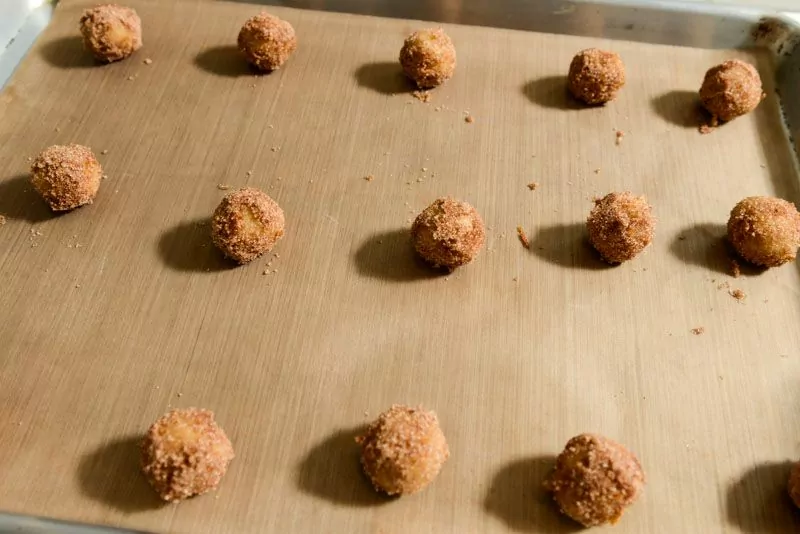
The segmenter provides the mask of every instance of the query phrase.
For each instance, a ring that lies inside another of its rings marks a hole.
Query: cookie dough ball
[[[790,497],[795,505],[800,509],[800,461],[793,466],[793,467],[790,473],[788,484],[788,492]]]
[[[80,20],[80,30],[86,47],[99,61],[112,62],[127,58],[142,46],[142,35],[141,20],[134,9],[113,4],[104,4],[85,10]]]
[[[607,263],[618,264],[633,258],[649,245],[654,236],[655,219],[651,213],[651,209],[644,196],[635,196],[629,192],[615,192],[595,201],[595,205],[587,220],[587,228],[590,242]]]
[[[411,230],[413,244],[419,255],[435,267],[443,267],[451,270],[468,263],[474,259],[482,248],[485,238],[484,224],[480,215],[470,204],[447,197],[438,199],[419,214],[413,224]]]
[[[739,60],[729,60],[708,70],[706,74],[699,93],[702,104],[712,116],[722,121],[728,121],[754,110],[764,97],[761,80],[758,72],[753,65]]]
[[[297,40],[294,28],[290,23],[268,13],[263,12],[246,21],[238,36],[238,46],[248,62],[261,71],[270,72],[278,69],[286,62],[297,47]]]
[[[102,175],[102,170],[100,165],[90,148],[72,143],[71,145],[54,145],[43,151],[33,162],[31,168],[32,175],[31,180],[34,188],[44,199],[53,211],[67,211],[92,202],[98,191]]]
[[[194,496],[203,494],[216,488],[225,474],[230,462],[234,457],[233,447],[225,433],[215,422],[213,412],[204,409],[189,408],[170,411],[155,422],[148,431],[141,445],[141,462],[143,471],[148,481],[164,501],[178,501]]]
[[[453,76],[456,65],[456,53],[454,45],[448,35],[441,28],[418,30],[407,37],[401,50],[399,60],[406,75],[416,82],[417,86],[422,89],[434,88],[442,84]]]
[[[633,504],[643,490],[645,483],[645,476],[637,457],[622,445],[602,436],[593,434],[581,434],[571,439],[556,460],[556,466],[545,482],[545,488],[553,494],[553,498],[564,514],[587,527],[616,523],[621,517],[626,508]]]
[[[254,188],[243,188],[225,196],[214,212],[211,223],[212,241],[225,255],[241,264],[247,263],[270,251],[284,234],[285,224],[284,212],[276,202],[264,192]]]
[[[423,489],[435,479],[449,455],[449,449],[435,413],[423,409],[399,405],[394,405],[369,426],[365,434],[355,440],[362,446],[361,462],[364,470],[376,489],[391,495],[410,495]]]
[[[800,243],[800,214],[792,203],[779,198],[767,197],[748,197],[739,202],[731,211],[727,226],[728,239],[738,254],[750,263],[766,267],[775,267],[794,260]]]
[[[590,105],[604,104],[614,99],[619,91],[625,84],[625,69],[622,60],[618,54],[597,49],[586,49],[575,55],[571,62],[568,77],[568,87],[574,97]]]

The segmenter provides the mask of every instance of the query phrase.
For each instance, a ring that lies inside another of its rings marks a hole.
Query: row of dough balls
[[[800,214],[791,202],[772,197],[747,197],[732,209],[728,222],[728,238],[739,255],[748,262],[765,267],[779,266],[795,259],[800,242]],[[264,192],[254,188],[245,188],[226,194],[212,216],[211,233],[213,242],[225,255],[241,264],[250,262],[273,248],[285,232],[285,216],[280,206]],[[452,270],[473,260],[483,247],[485,239],[484,223],[478,211],[468,203],[445,197],[435,201],[418,215],[410,230],[415,249],[422,258],[434,266]],[[626,192],[613,192],[597,200],[587,219],[589,241],[605,261],[615,265],[632,259],[648,246],[654,237],[655,219],[645,197]],[[90,148],[79,145],[54,145],[42,152],[32,163],[32,184],[54,211],[65,211],[93,202],[100,185],[103,170]]]
[[[740,60],[729,60],[710,69],[706,74],[700,90],[700,100],[712,116],[712,123],[731,120],[753,110],[765,96],[759,74],[753,66]],[[126,58],[142,46],[142,26],[140,18],[133,9],[117,5],[101,5],[85,11],[80,20],[80,28],[86,46],[99,60],[109,62]],[[452,77],[456,66],[456,52],[452,39],[440,28],[415,31],[404,42],[399,57],[404,72],[422,89],[432,88],[440,85]],[[625,83],[625,69],[621,57],[616,53],[595,49],[580,51],[573,59],[568,72],[568,88],[576,98],[590,105],[604,104],[614,99]],[[297,47],[297,36],[291,24],[275,16],[263,12],[245,21],[238,36],[238,47],[248,62],[261,71],[268,72],[278,69],[286,62]]]
[[[586,527],[618,522],[627,507],[634,503],[644,489],[645,476],[638,458],[621,444],[597,434],[581,434],[569,440],[543,484],[563,513]],[[141,466],[147,480],[162,499],[171,503],[206,493],[219,485],[234,455],[232,444],[209,410],[189,408],[172,410],[156,421],[150,428],[141,444]],[[394,405],[370,424],[362,435],[356,438],[356,443],[361,449],[360,461],[364,472],[377,491],[393,496],[411,495],[422,490],[436,478],[451,454],[435,413],[419,407]]]

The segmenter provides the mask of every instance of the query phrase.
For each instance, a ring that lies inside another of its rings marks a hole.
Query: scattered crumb
[[[467,115],[464,120],[466,121],[464,122],[471,124],[475,122],[475,120],[472,115]]]
[[[271,123],[270,125],[268,125],[269,130],[270,129],[274,129],[274,127]]]
[[[698,327],[691,330],[692,334],[697,335],[701,335],[705,333],[705,328],[702,326]]]
[[[369,182],[371,182],[375,179],[374,175],[371,174],[366,176],[365,175],[364,179]]]
[[[717,287],[718,290],[727,289],[730,287],[729,283],[727,282],[722,282],[724,283],[720,283]]]
[[[143,62],[143,63],[147,65],[151,65],[153,62],[151,58],[145,58]]]
[[[276,152],[280,150],[280,147],[276,146],[272,146],[271,149],[272,152]]]
[[[521,242],[524,247],[529,249],[530,247],[530,242],[526,233],[522,226],[517,226],[517,233]]]
[[[0,215],[0,226],[5,225],[7,221],[6,217],[4,215]]]
[[[595,174],[599,174],[601,170],[602,169],[598,168],[593,171]]]
[[[718,126],[719,122],[717,116],[712,116],[708,123],[701,123],[699,127],[699,132],[702,134],[708,134],[712,132]]]
[[[181,393],[177,393],[177,397],[180,397],[178,398],[182,397],[183,394]]]
[[[105,180],[108,179],[108,175],[107,174],[103,174],[101,177],[101,179]]]
[[[731,274],[734,278],[738,278],[741,274],[741,269],[739,264],[737,260],[735,259],[730,259],[730,268]]]
[[[102,156],[103,155],[107,155],[109,151],[106,149],[105,149],[101,151]]]
[[[253,175],[253,170],[248,170],[245,175],[249,177]]]
[[[622,140],[625,134],[626,133],[620,130],[617,130],[615,134],[616,136],[615,143],[617,146],[621,145]]]
[[[517,277],[514,277],[513,276],[512,281],[517,282],[518,280],[518,278]]]
[[[422,167],[422,172],[427,172],[428,168],[426,167]]]
[[[429,91],[425,91],[417,90],[412,93],[413,96],[420,101],[424,103],[428,103],[430,101],[431,97],[431,92]]]
[[[136,78],[133,76],[128,76],[127,80],[130,81],[132,81]]]
[[[731,290],[730,289],[729,294],[738,301],[742,301],[746,298],[746,294],[741,289],[735,288]]]
[[[220,190],[228,190],[232,187],[230,185],[224,184],[218,184],[217,187]]]
[[[534,182],[527,184],[528,189],[532,191],[534,191],[538,188],[539,184],[538,182]]]

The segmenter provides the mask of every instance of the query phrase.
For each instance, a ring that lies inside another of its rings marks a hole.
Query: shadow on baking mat
[[[567,80],[566,76],[550,76],[530,81],[522,86],[522,93],[533,103],[548,108],[553,108],[563,110],[577,110],[590,107],[582,104],[572,97],[567,88]]]
[[[787,492],[787,483],[792,466],[791,462],[787,461],[782,463],[762,463],[749,470],[731,484],[727,490],[726,509],[728,522],[744,533],[775,534],[793,532],[800,532],[800,511],[794,506]]]
[[[158,250],[160,258],[167,266],[179,271],[212,272],[222,271],[235,268],[236,263],[224,257],[222,253],[214,246],[210,236],[210,217],[191,221],[185,221],[168,230],[161,235],[158,242]]]
[[[248,64],[236,46],[227,45],[213,47],[203,50],[195,57],[194,62],[199,68],[209,73],[227,77],[254,76],[262,74]]]
[[[670,244],[670,252],[686,264],[699,266],[721,274],[727,274],[735,277],[741,275],[754,276],[764,273],[765,269],[748,263],[738,258],[727,239],[727,230],[725,225],[712,223],[702,223],[688,226],[677,234]]]
[[[536,255],[550,263],[565,267],[590,270],[601,270],[613,268],[614,266],[604,262],[590,244],[586,232],[586,225],[582,223],[574,223],[539,227],[537,232],[530,241],[530,250]]]
[[[130,513],[152,510],[165,505],[148,484],[141,471],[139,463],[139,446],[142,436],[129,436],[106,444],[82,457],[79,464],[77,477],[82,493],[87,497],[123,512]]]
[[[29,175],[20,175],[0,181],[0,215],[12,220],[22,220],[32,223],[43,222],[60,216],[68,212],[53,212],[36,192],[31,184]]]
[[[296,482],[300,490],[310,495],[338,504],[356,507],[365,506],[373,506],[390,503],[393,499],[375,491],[363,473],[359,461],[360,449],[354,440],[366,430],[365,426],[338,430],[313,447],[298,466]]]
[[[407,93],[413,91],[413,86],[403,72],[399,62],[396,61],[392,62],[377,62],[364,64],[357,69],[354,74],[356,80],[359,86],[371,89],[381,94],[390,95],[400,93]]]
[[[84,47],[83,42],[80,36],[72,35],[52,40],[43,44],[40,50],[43,58],[52,66],[57,68],[64,69],[92,68],[104,65],[96,60]]]
[[[409,229],[398,229],[392,231],[380,233],[370,237],[361,244],[355,254],[354,259],[359,272],[364,275],[369,277],[402,282],[407,282],[425,279],[437,278],[449,274],[446,270],[435,269],[424,263],[415,252],[411,243]]]
[[[484,500],[484,509],[491,515],[503,521],[508,528],[516,532],[523,532],[547,534],[554,534],[578,532],[582,530],[579,524],[572,521],[559,512],[557,507],[542,485],[545,478],[555,464],[555,456],[543,456],[517,460],[502,467],[494,476],[489,491]]]
[[[664,120],[669,123],[680,127],[698,129],[701,124],[708,124],[710,120],[709,116],[703,109],[700,103],[698,91],[677,90],[673,90],[652,99],[651,104],[652,109]]]

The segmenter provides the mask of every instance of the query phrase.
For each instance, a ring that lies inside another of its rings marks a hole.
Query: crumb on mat
[[[412,92],[412,94],[416,99],[424,103],[430,102],[431,98],[431,91],[417,90]]]
[[[534,191],[538,188],[539,184],[538,182],[534,182],[527,184],[528,189],[532,191]]]
[[[705,328],[702,326],[694,328],[690,331],[695,335],[701,335],[705,333]]]
[[[521,226],[517,226],[517,233],[519,237],[520,241],[524,247],[529,249],[530,247],[530,242],[526,233],[523,227]]]
[[[365,175],[364,179],[369,182],[371,182],[375,179],[374,175],[370,174],[366,176]]]

